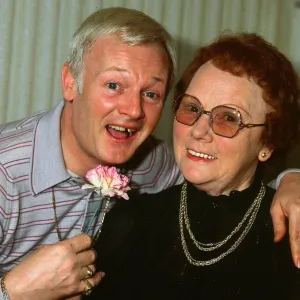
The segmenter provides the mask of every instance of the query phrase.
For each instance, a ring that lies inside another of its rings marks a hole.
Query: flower
[[[82,189],[94,189],[96,193],[105,197],[114,197],[122,198],[128,200],[129,198],[126,192],[131,189],[128,185],[129,181],[128,177],[117,172],[116,167],[112,167],[100,165],[95,168],[88,171],[86,175],[86,179],[91,183],[82,185]]]

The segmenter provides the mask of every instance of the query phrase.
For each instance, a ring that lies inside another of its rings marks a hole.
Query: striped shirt
[[[52,197],[52,189],[55,196],[59,231],[64,239],[70,238],[83,232],[90,222],[100,202],[99,196],[89,190],[81,190],[84,179],[65,169],[60,140],[60,118],[64,102],[62,101],[52,110],[37,114],[25,119],[0,126],[0,265],[0,275],[16,266],[28,253],[40,246],[58,242]],[[131,180],[132,193],[156,193],[173,185],[181,183],[183,179],[173,157],[173,153],[165,143],[151,136],[140,148],[132,159],[121,168]],[[102,213],[93,225],[89,233],[94,236],[98,229],[102,215]]]

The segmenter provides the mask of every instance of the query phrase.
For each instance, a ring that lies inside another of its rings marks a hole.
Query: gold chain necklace
[[[213,264],[219,261],[235,250],[243,240],[248,233],[253,224],[255,220],[260,207],[261,202],[266,192],[266,188],[262,182],[261,187],[257,197],[255,199],[240,222],[226,238],[221,241],[214,243],[207,243],[207,244],[197,241],[190,227],[190,222],[188,217],[187,202],[187,183],[185,182],[182,187],[181,194],[179,214],[180,235],[181,239],[182,246],[186,257],[190,264],[197,266],[205,266]],[[212,259],[208,260],[200,261],[193,258],[188,250],[184,234],[184,228],[188,232],[189,236],[193,243],[199,250],[204,251],[212,251],[224,245],[239,231],[246,221],[247,219],[248,221],[242,233],[234,243],[229,249],[218,256]]]
[[[56,205],[56,200],[54,190],[54,188],[52,188],[52,202],[54,213],[54,217],[56,229],[57,234],[58,238],[59,241],[63,241],[59,227],[57,214]],[[94,238],[93,239],[93,245],[96,243],[101,233],[102,229],[102,227],[106,213],[107,213],[109,204],[109,200],[104,198],[103,201],[106,201],[104,209],[103,216],[100,222],[100,226]]]

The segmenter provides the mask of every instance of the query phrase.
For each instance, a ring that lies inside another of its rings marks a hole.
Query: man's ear
[[[258,157],[259,161],[264,162],[268,160],[271,156],[274,150],[275,149],[269,148],[271,147],[263,146],[258,155]]]
[[[77,94],[77,84],[75,79],[69,67],[69,63],[68,62],[63,65],[61,73],[62,91],[64,99],[67,101],[73,101]]]

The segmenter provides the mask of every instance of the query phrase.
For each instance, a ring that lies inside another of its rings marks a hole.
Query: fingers
[[[294,207],[291,211],[291,213],[289,219],[289,233],[291,248],[293,260],[295,265],[299,268],[300,268],[300,208],[298,207]]]
[[[78,266],[82,267],[87,266],[94,263],[96,259],[97,254],[95,250],[93,249],[88,249],[90,250],[83,251],[79,253],[77,253],[77,262]]]
[[[87,277],[92,277],[93,276],[95,272],[91,267],[87,266],[86,269],[87,267]]]
[[[274,240],[275,242],[279,242],[284,236],[286,233],[287,228],[286,227],[285,219],[286,219],[281,207],[279,203],[274,200],[271,206],[270,212],[271,214],[273,226],[274,234]]]
[[[73,251],[77,253],[83,251],[92,247],[92,239],[89,235],[85,234],[81,234],[67,240],[61,242],[61,243],[65,243],[70,245],[72,247]]]
[[[84,279],[92,277],[96,272],[96,269],[94,265],[90,264],[90,265],[82,267],[80,271],[80,274],[79,275],[81,279]]]
[[[81,280],[80,285],[80,290],[87,295],[89,290],[92,290],[95,286],[99,284],[105,275],[105,273],[101,272],[97,272],[94,276],[87,279]]]

